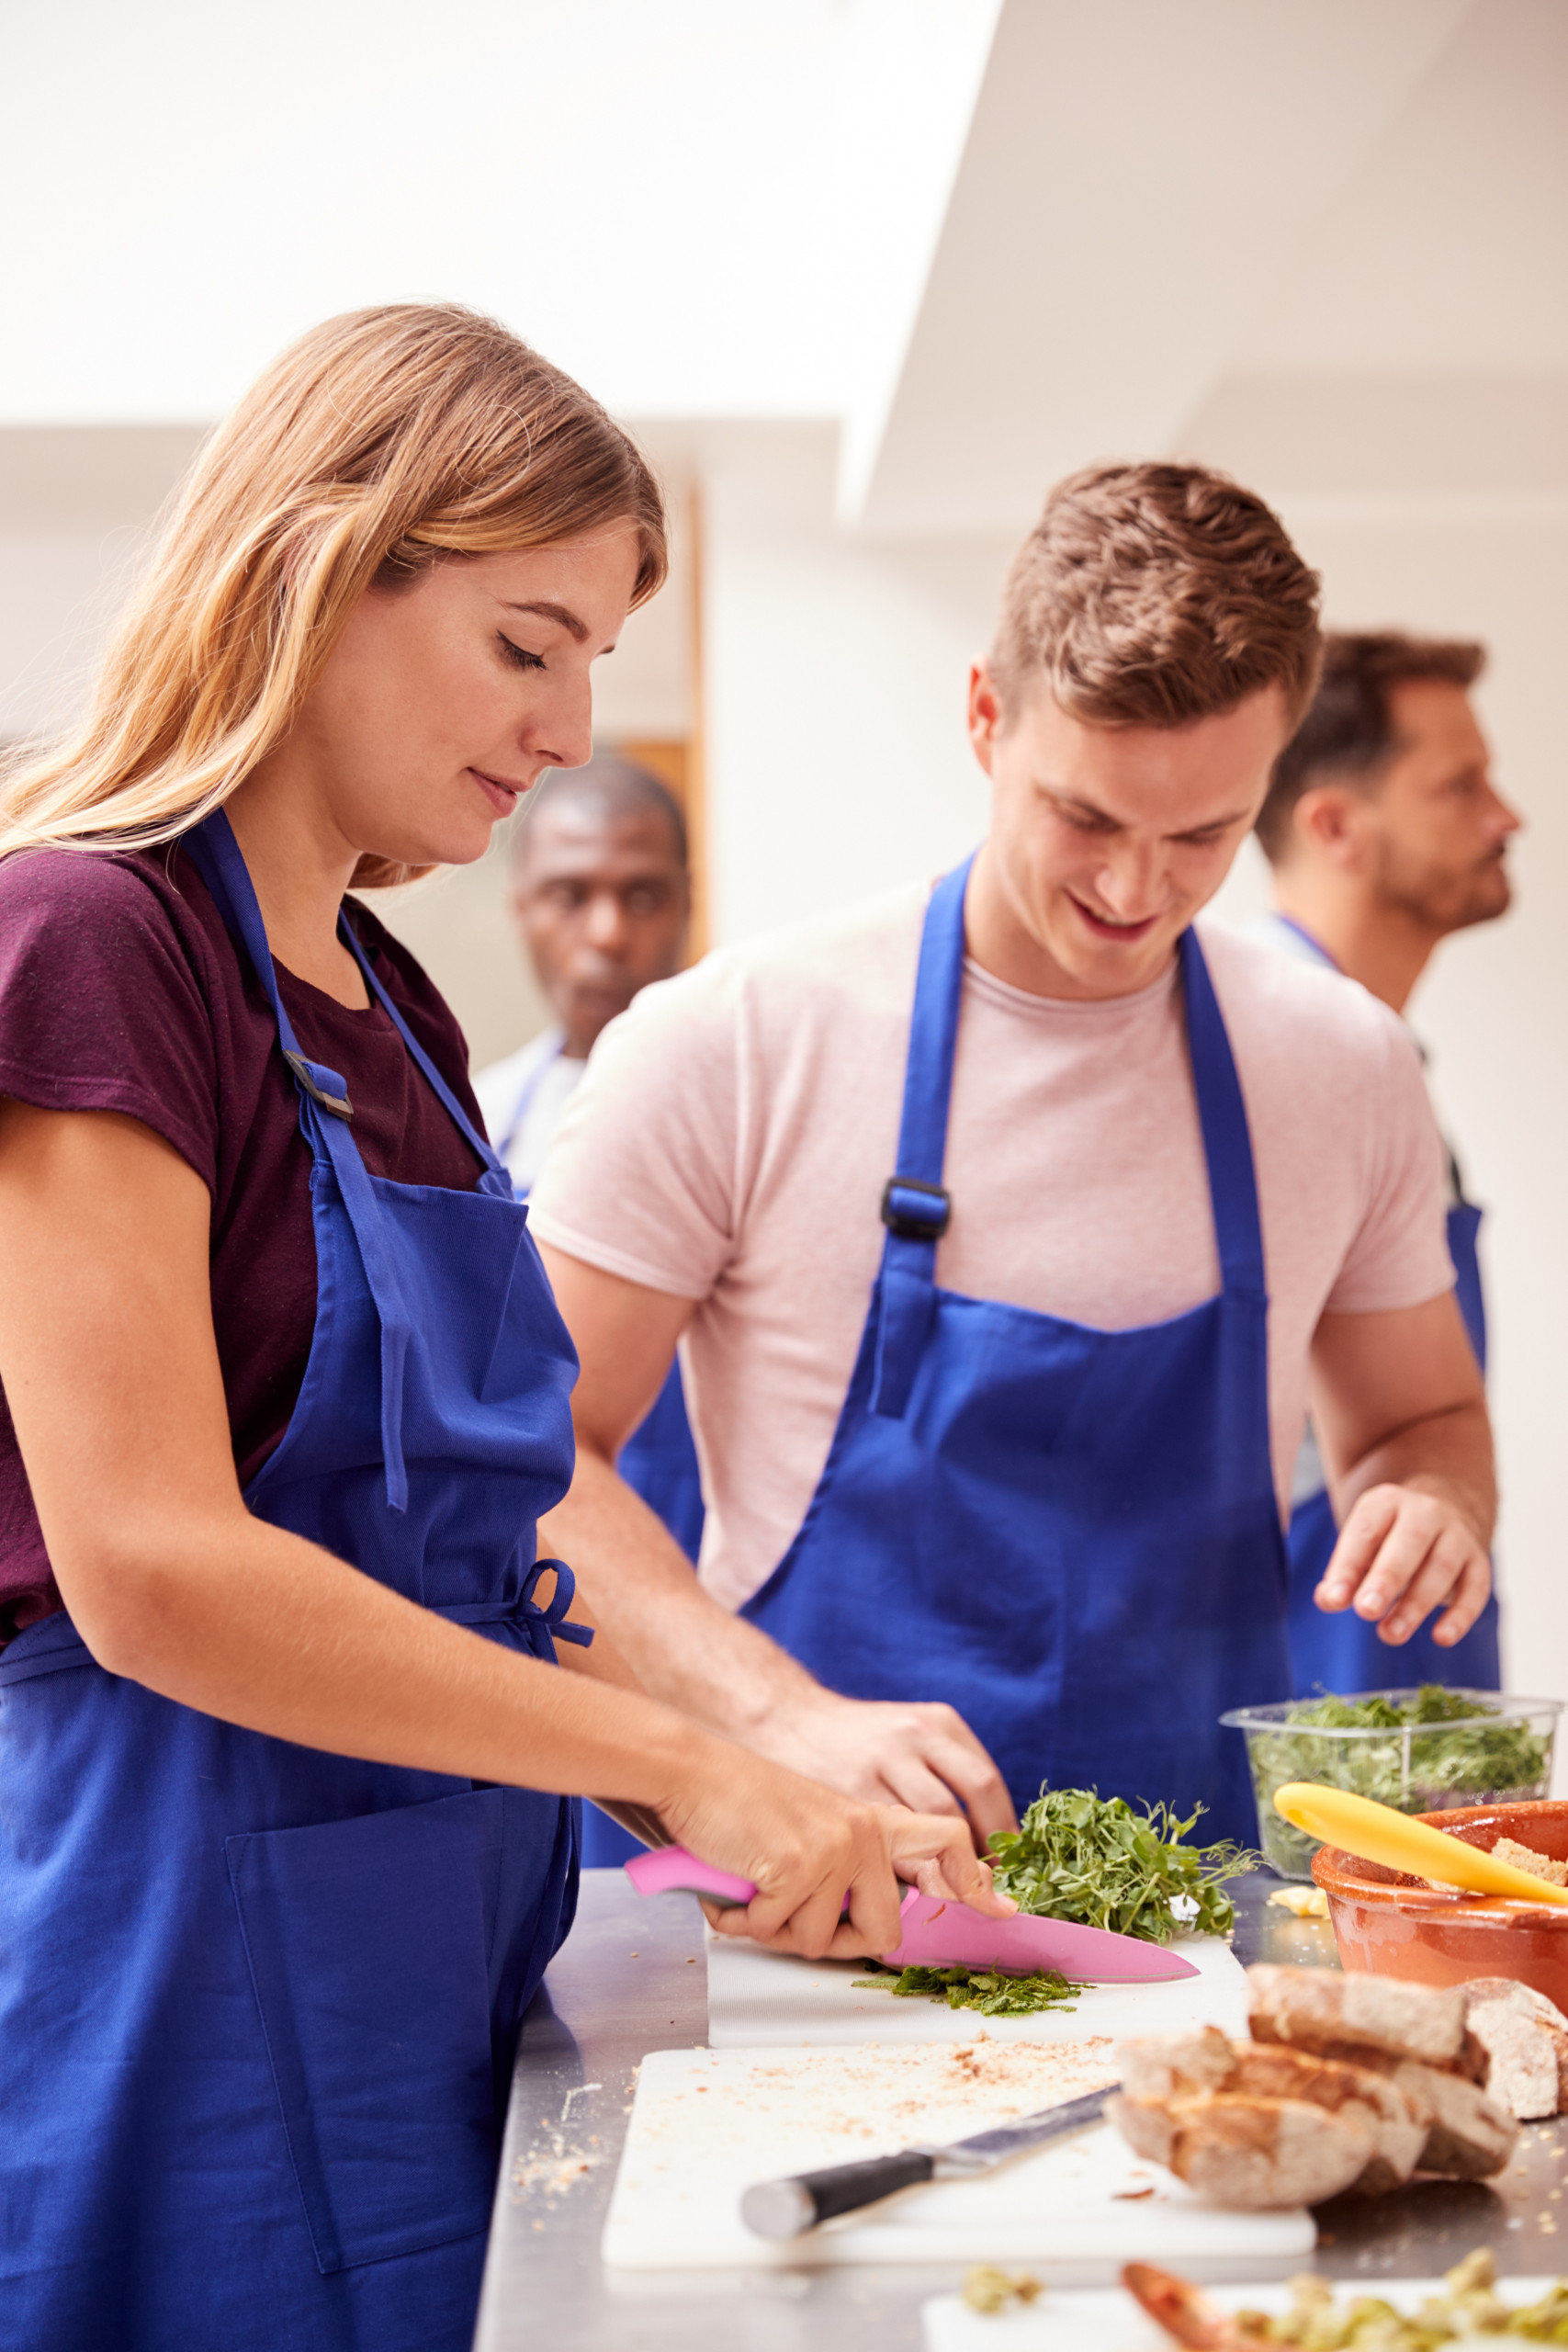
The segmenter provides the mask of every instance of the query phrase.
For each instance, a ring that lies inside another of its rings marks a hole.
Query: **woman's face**
[[[416,865],[472,863],[487,847],[492,830],[547,768],[581,766],[592,755],[591,663],[613,649],[630,605],[639,559],[638,535],[629,523],[542,549],[441,560],[405,585],[367,591],[301,708],[286,747],[287,764],[308,786],[345,849]]]

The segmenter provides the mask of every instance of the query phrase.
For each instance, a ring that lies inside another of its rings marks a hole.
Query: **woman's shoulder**
[[[195,869],[171,846],[136,853],[66,847],[20,851],[0,860],[0,977],[14,985],[23,968],[39,977],[102,975],[122,989],[133,985],[139,972],[200,985],[210,980],[212,916],[184,886],[195,879]]]

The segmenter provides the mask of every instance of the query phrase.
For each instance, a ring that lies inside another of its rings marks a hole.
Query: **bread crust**
[[[1341,1974],[1328,1971],[1264,1963],[1248,1969],[1249,2026],[1255,2041],[1290,2044],[1320,2054],[1353,2058],[1359,2052],[1438,2066],[1451,2066],[1462,2061],[1465,2028],[1463,1989],[1437,1988],[1360,1973]]]
[[[1163,2101],[1142,2101],[1119,2095],[1107,2102],[1107,2116],[1138,2154],[1165,2165],[1199,2194],[1214,2203],[1247,2210],[1268,2210],[1318,2203],[1351,2187],[1374,2154],[1372,2138],[1348,2109],[1337,2114],[1303,2101],[1220,2092]]]

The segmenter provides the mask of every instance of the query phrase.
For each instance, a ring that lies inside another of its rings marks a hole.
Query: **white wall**
[[[825,429],[773,427],[730,436],[705,472],[705,707],[715,940],[739,938],[944,867],[974,845],[986,826],[986,784],[969,752],[964,725],[968,662],[987,642],[1009,546],[990,541],[866,543],[834,528],[835,435]]]

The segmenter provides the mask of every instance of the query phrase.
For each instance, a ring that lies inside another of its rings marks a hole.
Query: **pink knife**
[[[964,1966],[1021,1973],[1055,1970],[1077,1983],[1148,1983],[1185,1979],[1200,1973],[1191,1962],[1158,1944],[1070,1922],[1018,1914],[1003,1919],[989,1918],[964,1905],[928,1896],[910,1887],[904,1895],[901,1916],[904,1936],[896,1950],[883,1956],[887,1966]],[[706,1864],[678,1846],[638,1854],[624,1866],[642,1896],[680,1890],[707,1895],[728,1905],[746,1905],[756,1892],[752,1883]]]

